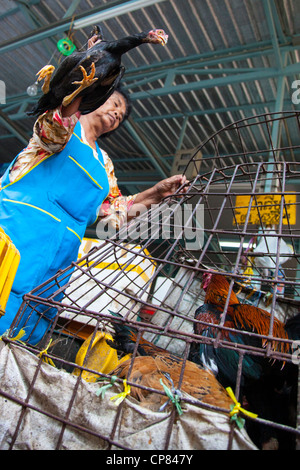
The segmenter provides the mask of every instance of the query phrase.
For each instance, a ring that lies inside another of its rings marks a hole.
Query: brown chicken
[[[141,338],[139,342],[137,351],[139,355],[120,364],[110,375],[116,375],[121,378],[126,378],[131,384],[134,383],[142,387],[131,385],[131,395],[135,398],[144,406],[154,411],[158,411],[168,400],[168,397],[149,389],[164,391],[161,381],[173,392],[178,389],[181,372],[184,366],[184,372],[180,390],[203,402],[229,411],[233,402],[225,390],[210,371],[190,361],[186,361],[185,366],[183,363],[183,359]],[[114,325],[115,331],[113,347],[126,353],[132,352],[135,346],[137,337],[134,329],[123,323]],[[134,361],[132,367],[130,374],[129,373],[132,361]]]

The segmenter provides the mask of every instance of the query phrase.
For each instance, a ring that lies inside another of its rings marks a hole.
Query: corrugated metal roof
[[[113,159],[121,187],[124,192],[133,192],[141,190],[170,174],[176,151],[196,148],[211,135],[234,121],[257,114],[268,112],[299,109],[299,104],[292,102],[293,82],[299,77],[300,19],[298,14],[299,0],[165,0],[137,9],[138,2],[81,0],[33,0],[25,2],[2,0],[0,7],[0,43],[1,65],[0,79],[4,81],[6,89],[6,104],[1,105],[0,126],[1,145],[0,156],[1,162],[10,162],[24,146],[31,133],[34,120],[26,116],[26,110],[31,107],[33,100],[26,93],[27,87],[35,82],[35,73],[47,63],[57,64],[62,58],[56,46],[58,40],[69,34],[78,48],[85,48],[91,25],[78,29],[78,21],[98,12],[116,12],[118,7],[126,4],[134,10],[100,21],[105,35],[109,40],[156,27],[164,28],[170,36],[166,47],[144,45],[123,56],[126,73],[123,81],[131,94],[133,102],[132,118],[113,137],[98,142]],[[260,147],[259,136],[248,129],[245,145]],[[231,142],[222,142],[220,147],[225,155],[231,151]],[[292,139],[299,139],[299,132],[293,131]],[[300,159],[296,151],[295,158]]]

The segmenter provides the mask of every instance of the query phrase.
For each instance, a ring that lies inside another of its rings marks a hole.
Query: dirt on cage
[[[26,295],[10,331],[2,337],[0,354],[1,382],[0,398],[5,412],[0,428],[1,448],[98,449],[297,449],[300,437],[298,376],[300,335],[299,208],[297,186],[300,170],[297,158],[299,151],[299,112],[262,115],[236,122],[221,130],[196,149],[185,170],[189,174],[198,168],[185,193],[179,192],[132,221],[108,240],[84,239],[78,260]],[[49,328],[41,339],[36,335],[40,322],[47,322]],[[274,143],[275,129],[281,128],[280,139]],[[223,144],[230,141],[231,151],[224,153]],[[28,324],[36,326],[28,331]]]

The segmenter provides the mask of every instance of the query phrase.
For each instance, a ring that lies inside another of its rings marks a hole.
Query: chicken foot
[[[98,77],[94,78],[95,72],[95,66],[94,61],[91,65],[91,71],[90,75],[87,75],[87,73],[84,67],[80,65],[80,69],[82,70],[83,75],[83,79],[80,81],[76,81],[72,82],[73,84],[80,85],[73,93],[64,97],[63,102],[62,101],[63,106],[68,106],[81,91],[86,88],[90,86],[96,81],[98,80]]]
[[[49,89],[49,86],[52,75],[55,69],[56,68],[52,65],[45,65],[36,75],[38,76],[37,80],[38,82],[44,79],[44,83],[42,87],[42,90],[44,94],[48,93]]]

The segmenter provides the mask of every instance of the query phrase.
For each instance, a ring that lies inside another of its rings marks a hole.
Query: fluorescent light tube
[[[132,11],[147,7],[166,0],[131,0],[115,7],[109,8],[101,12],[93,14],[81,19],[74,21],[73,28],[78,29],[83,28],[90,25],[94,25],[101,22],[106,20],[112,18],[119,16],[123,14],[132,12]]]
[[[240,247],[240,243],[238,242],[228,242],[224,241],[226,242],[219,242],[220,246],[226,248],[238,248]],[[243,243],[243,248],[247,248],[249,245],[249,243]]]

